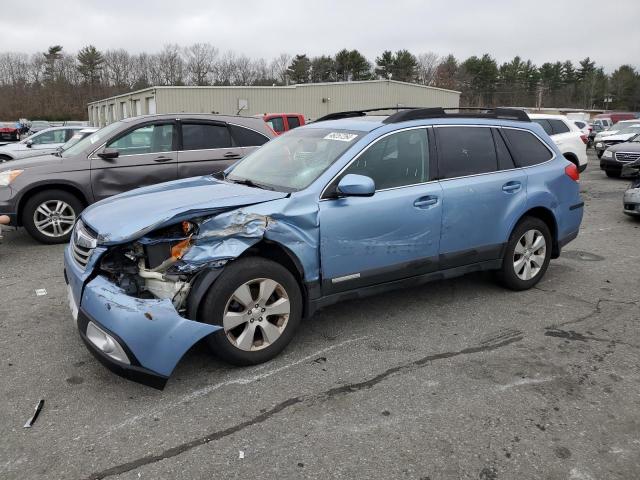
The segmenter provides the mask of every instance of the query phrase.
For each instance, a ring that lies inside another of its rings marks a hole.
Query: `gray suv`
[[[44,243],[63,243],[68,241],[75,221],[81,211],[89,204],[138,187],[167,181],[219,172],[277,135],[261,119],[235,116],[192,114],[166,114],[144,116],[125,119],[106,126],[57,155],[47,155],[9,162],[0,166],[0,215],[8,215],[12,226],[24,226],[34,239]]]

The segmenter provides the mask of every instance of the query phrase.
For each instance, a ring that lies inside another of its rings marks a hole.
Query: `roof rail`
[[[413,108],[399,111],[386,118],[382,123],[396,123],[413,120],[433,118],[482,118],[512,120],[529,122],[531,121],[528,115],[524,110],[511,108],[504,108],[500,107],[494,108],[470,107],[436,107],[434,108]],[[474,111],[477,113],[447,113],[446,110],[469,111]]]
[[[331,113],[319,118],[315,120],[315,122],[341,119],[346,118],[350,118],[366,116],[366,114],[370,112],[385,111],[389,111],[394,110],[398,112],[396,113],[401,113],[401,110],[408,110],[417,109],[421,107],[401,107],[395,106],[393,107],[385,107],[366,109],[348,111],[338,112]]]

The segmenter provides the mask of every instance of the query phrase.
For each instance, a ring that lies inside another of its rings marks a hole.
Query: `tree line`
[[[209,43],[196,43],[186,48],[170,43],[157,53],[132,54],[123,49],[101,51],[91,44],[76,53],[67,53],[60,44],[52,46],[45,52],[32,54],[8,52],[0,53],[0,121],[20,118],[61,120],[86,118],[86,104],[91,101],[152,86],[175,85],[275,85],[379,79],[389,79],[462,91],[461,106],[503,106],[596,108],[640,110],[640,75],[632,65],[622,65],[609,75],[588,56],[575,65],[570,61],[546,62],[539,66],[518,56],[500,65],[491,55],[473,56],[461,61],[452,55],[440,56],[433,52],[414,54],[407,50],[384,51],[372,61],[357,50],[344,49],[333,55],[309,56],[305,54],[292,55],[284,53],[270,60],[262,58],[254,59],[231,51],[221,52]]]

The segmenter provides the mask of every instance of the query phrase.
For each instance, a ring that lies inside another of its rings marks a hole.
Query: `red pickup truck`
[[[257,115],[260,117],[266,122],[277,135],[279,135],[287,131],[305,124],[305,120],[303,114],[293,113],[266,113],[263,115]]]

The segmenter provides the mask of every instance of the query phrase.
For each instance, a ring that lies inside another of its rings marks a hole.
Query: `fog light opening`
[[[106,355],[122,363],[131,364],[126,354],[118,342],[111,336],[91,321],[89,321],[87,327],[86,334],[87,338],[95,347]]]

